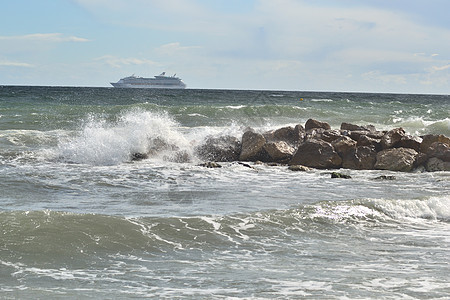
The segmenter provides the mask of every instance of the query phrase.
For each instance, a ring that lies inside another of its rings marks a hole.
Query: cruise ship
[[[172,76],[166,76],[164,72],[159,75],[155,76],[152,78],[148,78],[140,77],[133,75],[121,79],[115,83],[111,83],[111,85],[117,88],[151,88],[174,89],[185,89],[186,85],[180,78],[176,77],[176,73]]]

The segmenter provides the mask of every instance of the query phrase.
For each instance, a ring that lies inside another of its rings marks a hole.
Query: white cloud
[[[122,66],[133,65],[145,65],[154,66],[159,65],[155,62],[147,59],[133,58],[123,58],[110,55],[104,55],[106,56],[99,57],[94,60],[99,61],[100,61],[105,63],[110,66],[117,68],[121,68]]]
[[[12,61],[4,60],[0,60],[0,67],[4,66],[9,67],[23,67],[30,68],[35,66],[33,65],[28,63]]]
[[[13,36],[0,36],[0,40],[21,41],[33,41],[54,42],[87,42],[91,40],[87,40],[89,39],[73,36],[67,36],[61,33],[38,33],[34,34],[23,35]]]

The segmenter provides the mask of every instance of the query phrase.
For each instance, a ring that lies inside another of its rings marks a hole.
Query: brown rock
[[[450,138],[447,137],[443,135],[424,135],[422,141],[420,148],[420,151],[424,153],[428,153],[428,149],[433,143],[438,142],[443,143],[449,146],[450,146]]]
[[[308,131],[312,129],[318,128],[322,128],[326,130],[330,130],[331,128],[331,127],[328,123],[319,121],[317,120],[312,119],[308,119],[306,123],[305,124],[305,130]]]
[[[230,136],[224,136],[220,137],[211,137],[207,138],[204,144],[199,146],[194,149],[198,157],[205,160],[212,161],[216,161],[229,162],[238,160],[241,150],[241,142],[237,138]]]
[[[252,161],[259,160],[263,154],[263,147],[267,141],[262,134],[254,132],[249,130],[244,133],[242,139],[242,147],[240,155],[238,160],[245,161]]]
[[[386,149],[393,148],[395,144],[399,142],[402,138],[406,136],[405,131],[401,128],[396,128],[387,132],[381,139],[381,144],[383,149]]]
[[[377,159],[374,167],[377,169],[396,171],[411,171],[415,167],[416,163],[416,158],[418,154],[414,149],[404,148],[394,148],[392,149],[388,149],[381,151],[377,153]]]
[[[403,137],[398,142],[394,144],[394,147],[398,148],[402,147],[403,148],[410,148],[416,150],[418,153],[420,150],[420,148],[422,140],[420,137],[416,137],[407,135]]]
[[[341,137],[335,140],[331,143],[337,153],[342,157],[348,152],[356,148],[356,146],[357,142],[347,136],[341,136]]]
[[[305,166],[301,165],[290,165],[288,168],[289,170],[294,171],[310,171],[311,169]]]
[[[444,143],[438,142],[434,142],[436,143],[431,144],[426,153],[429,158],[434,157],[435,157],[445,162],[450,162],[450,146]]]
[[[330,143],[336,140],[342,136],[342,135],[341,131],[337,130],[326,130],[322,133],[321,138],[321,139],[325,141]]]
[[[357,144],[359,146],[364,146],[373,147],[376,151],[380,151],[382,149],[381,140],[382,139],[378,139],[372,138],[366,135],[360,135]]]
[[[267,154],[270,161],[279,161],[291,158],[294,152],[295,151],[293,147],[287,143],[283,141],[278,141],[276,142],[269,142],[264,145],[263,148]]]
[[[289,165],[304,165],[308,167],[319,168],[337,168],[341,166],[342,160],[333,147],[330,143],[320,140],[308,140],[300,145],[293,157],[289,162]]]
[[[377,158],[377,154],[374,148],[366,146],[359,146],[344,154],[343,159],[342,168],[352,169],[356,169],[360,170],[365,169],[373,169]]]
[[[264,134],[264,138],[265,137],[267,141],[282,141],[286,142],[291,145],[298,145],[299,142],[303,140],[305,132],[303,126],[298,124],[295,128],[290,126],[277,129],[278,130],[268,132]]]
[[[430,172],[439,171],[450,171],[450,162],[446,162],[441,160],[441,159],[435,157],[431,157],[427,162],[425,166],[426,170]]]
[[[342,130],[357,131],[376,131],[375,125],[374,127],[373,125],[361,126],[352,124],[343,122],[341,125],[340,129]]]

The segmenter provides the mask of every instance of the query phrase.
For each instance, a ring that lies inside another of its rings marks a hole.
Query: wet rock
[[[148,154],[144,153],[132,153],[131,156],[131,161],[137,161],[141,160],[146,159],[148,158]]]
[[[206,162],[199,165],[200,166],[208,168],[222,168],[222,166],[216,162],[209,161],[211,162]]]
[[[252,161],[259,160],[264,155],[263,148],[266,142],[266,140],[262,134],[251,131],[247,131],[243,134],[242,141],[242,149],[238,160],[245,161]]]
[[[264,134],[264,138],[265,137],[267,141],[283,141],[293,146],[298,145],[300,141],[301,143],[303,140],[305,135],[305,131],[302,125],[297,125],[295,128],[291,126],[280,128],[274,131]]]
[[[342,157],[343,157],[350,151],[356,148],[357,142],[347,136],[342,136],[332,142],[331,143],[337,153]]]
[[[425,165],[426,170],[430,172],[441,171],[450,171],[450,162],[446,162],[436,157],[433,157],[429,159]]]
[[[349,175],[336,172],[332,172],[331,174],[331,178],[337,178],[350,179],[353,178]]]
[[[366,135],[360,135],[358,140],[357,143],[358,146],[366,146],[374,148],[376,151],[380,151],[382,149],[381,140],[382,139],[377,139],[370,137]]]
[[[320,139],[321,139],[325,141],[330,143],[338,139],[343,136],[341,132],[342,131],[336,130],[326,130],[321,134]]]
[[[445,162],[450,162],[450,146],[444,143],[438,142],[433,142],[435,143],[431,144],[426,153],[429,158],[434,157],[439,159]]]
[[[428,148],[434,143],[436,142],[443,143],[449,146],[450,146],[450,138],[443,135],[426,135],[422,137],[422,142],[420,147],[420,151],[424,153],[426,153],[428,152]]]
[[[290,159],[295,151],[293,147],[286,142],[284,141],[278,141],[276,142],[269,142],[264,145],[263,148],[267,154],[270,161],[279,161],[283,160]]]
[[[166,161],[181,163],[187,163],[192,161],[192,158],[188,151],[184,150],[180,150],[182,151],[177,151],[163,156],[163,159]]]
[[[393,148],[395,144],[399,142],[400,140],[406,136],[405,131],[401,128],[396,128],[387,132],[384,135],[381,139],[381,141],[382,149],[386,149]]]
[[[416,150],[418,153],[420,150],[420,148],[422,140],[420,137],[416,137],[408,135],[407,135],[403,137],[398,141],[398,142],[393,145],[393,147],[400,148],[410,148]]]
[[[396,177],[394,176],[386,175],[383,175],[379,176],[373,179],[376,180],[396,180]]]
[[[337,168],[341,166],[342,160],[341,158],[330,143],[320,140],[307,140],[299,146],[293,157],[288,164],[291,165],[304,165],[308,167],[319,168]]]
[[[288,168],[289,170],[294,171],[309,171],[312,169],[307,167],[306,166],[300,165],[290,165]]]
[[[340,129],[342,130],[357,131],[376,131],[376,130],[375,126],[371,125],[361,126],[348,123],[343,122],[341,125]]]
[[[202,159],[212,161],[229,162],[238,160],[241,150],[241,144],[240,140],[235,137],[229,136],[224,136],[220,137],[211,137],[207,138],[204,144],[196,147],[195,151],[197,156]]]
[[[343,157],[342,168],[362,170],[365,169],[373,169],[377,159],[377,152],[372,147],[364,146],[359,146],[346,153]]]
[[[325,129],[326,130],[330,130],[331,128],[331,127],[328,123],[319,121],[314,119],[308,119],[306,123],[305,124],[305,130],[308,131],[312,129],[319,128]]]
[[[414,149],[404,148],[394,148],[392,149],[388,149],[381,151],[377,153],[377,160],[374,167],[377,169],[396,171],[411,171],[415,167],[416,163],[416,158],[418,154]]]

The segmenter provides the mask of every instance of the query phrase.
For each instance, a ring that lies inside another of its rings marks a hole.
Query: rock
[[[376,180],[396,180],[396,177],[394,176],[386,175],[383,175],[379,176],[373,179]]]
[[[243,134],[242,141],[242,149],[238,160],[245,161],[252,161],[259,160],[263,154],[263,147],[267,141],[262,134],[251,131],[247,131]]]
[[[298,125],[294,128],[290,126],[278,129],[273,132],[273,140],[276,141],[283,141],[293,146],[298,144],[299,142],[303,140],[305,133],[303,126],[299,125]]]
[[[196,155],[200,158],[205,160],[214,161],[229,162],[238,160],[241,150],[241,143],[236,137],[228,136],[224,136],[220,137],[211,137],[207,138],[204,144],[199,146],[195,148]]]
[[[358,146],[366,146],[374,148],[376,151],[380,151],[382,149],[381,140],[382,139],[377,139],[370,137],[366,135],[360,135],[358,140],[357,143]]]
[[[210,168],[222,168],[222,166],[216,162],[214,162],[210,161],[210,162],[203,163],[198,166],[200,166]]]
[[[330,143],[334,141],[335,140],[336,140],[343,136],[342,135],[341,131],[337,130],[325,130],[321,135],[320,139],[324,140],[325,141]]]
[[[435,143],[431,144],[426,153],[429,158],[435,157],[445,162],[450,162],[450,146],[444,143],[438,142],[433,142]]]
[[[366,169],[373,169],[377,159],[377,155],[376,151],[372,147],[364,146],[358,146],[345,154],[343,157],[342,167],[349,169],[355,169],[359,170]]]
[[[433,157],[429,159],[425,165],[426,170],[430,172],[439,171],[450,171],[450,162],[446,162],[436,157]]]
[[[286,142],[284,141],[278,141],[276,142],[269,142],[264,145],[263,148],[267,154],[270,161],[279,161],[283,160],[290,159],[295,151],[293,147]]]
[[[381,141],[382,149],[386,149],[393,148],[395,144],[399,142],[400,140],[406,136],[405,131],[401,128],[396,128],[387,132],[381,139]]]
[[[347,136],[342,136],[332,142],[331,143],[337,153],[342,157],[344,157],[346,153],[356,148],[357,142]]]
[[[400,148],[410,148],[416,150],[418,153],[420,150],[420,148],[422,140],[420,137],[415,137],[408,135],[404,136],[398,142],[393,145],[393,147]]]
[[[341,125],[340,129],[342,130],[357,131],[376,131],[375,125],[374,127],[373,125],[361,126],[352,124],[343,122]]]
[[[309,167],[318,168],[337,168],[341,166],[342,160],[333,147],[330,143],[320,140],[307,140],[299,146],[293,157],[288,164],[291,165],[304,165]]]
[[[336,172],[332,172],[331,174],[331,178],[339,178],[348,179],[353,178],[349,175],[348,175]]]
[[[250,165],[246,163],[240,162],[238,162],[238,164],[248,168],[255,169],[255,168]]]
[[[415,150],[407,148],[395,148],[383,150],[377,153],[377,160],[374,167],[377,169],[396,171],[410,171],[415,167],[416,159],[418,154]]]
[[[131,161],[137,161],[141,160],[146,159],[148,158],[148,154],[144,153],[132,153],[131,156]]]
[[[331,128],[331,127],[328,123],[319,121],[317,120],[312,119],[308,119],[306,123],[305,124],[305,130],[308,131],[312,129],[318,128],[322,128],[326,130],[330,130]]]
[[[289,170],[294,171],[310,171],[311,169],[305,166],[301,165],[290,165],[288,168]]]
[[[420,147],[420,151],[424,153],[428,153],[428,149],[433,143],[438,142],[443,143],[449,146],[450,146],[450,138],[447,137],[443,135],[426,135],[422,137],[422,142]]]

